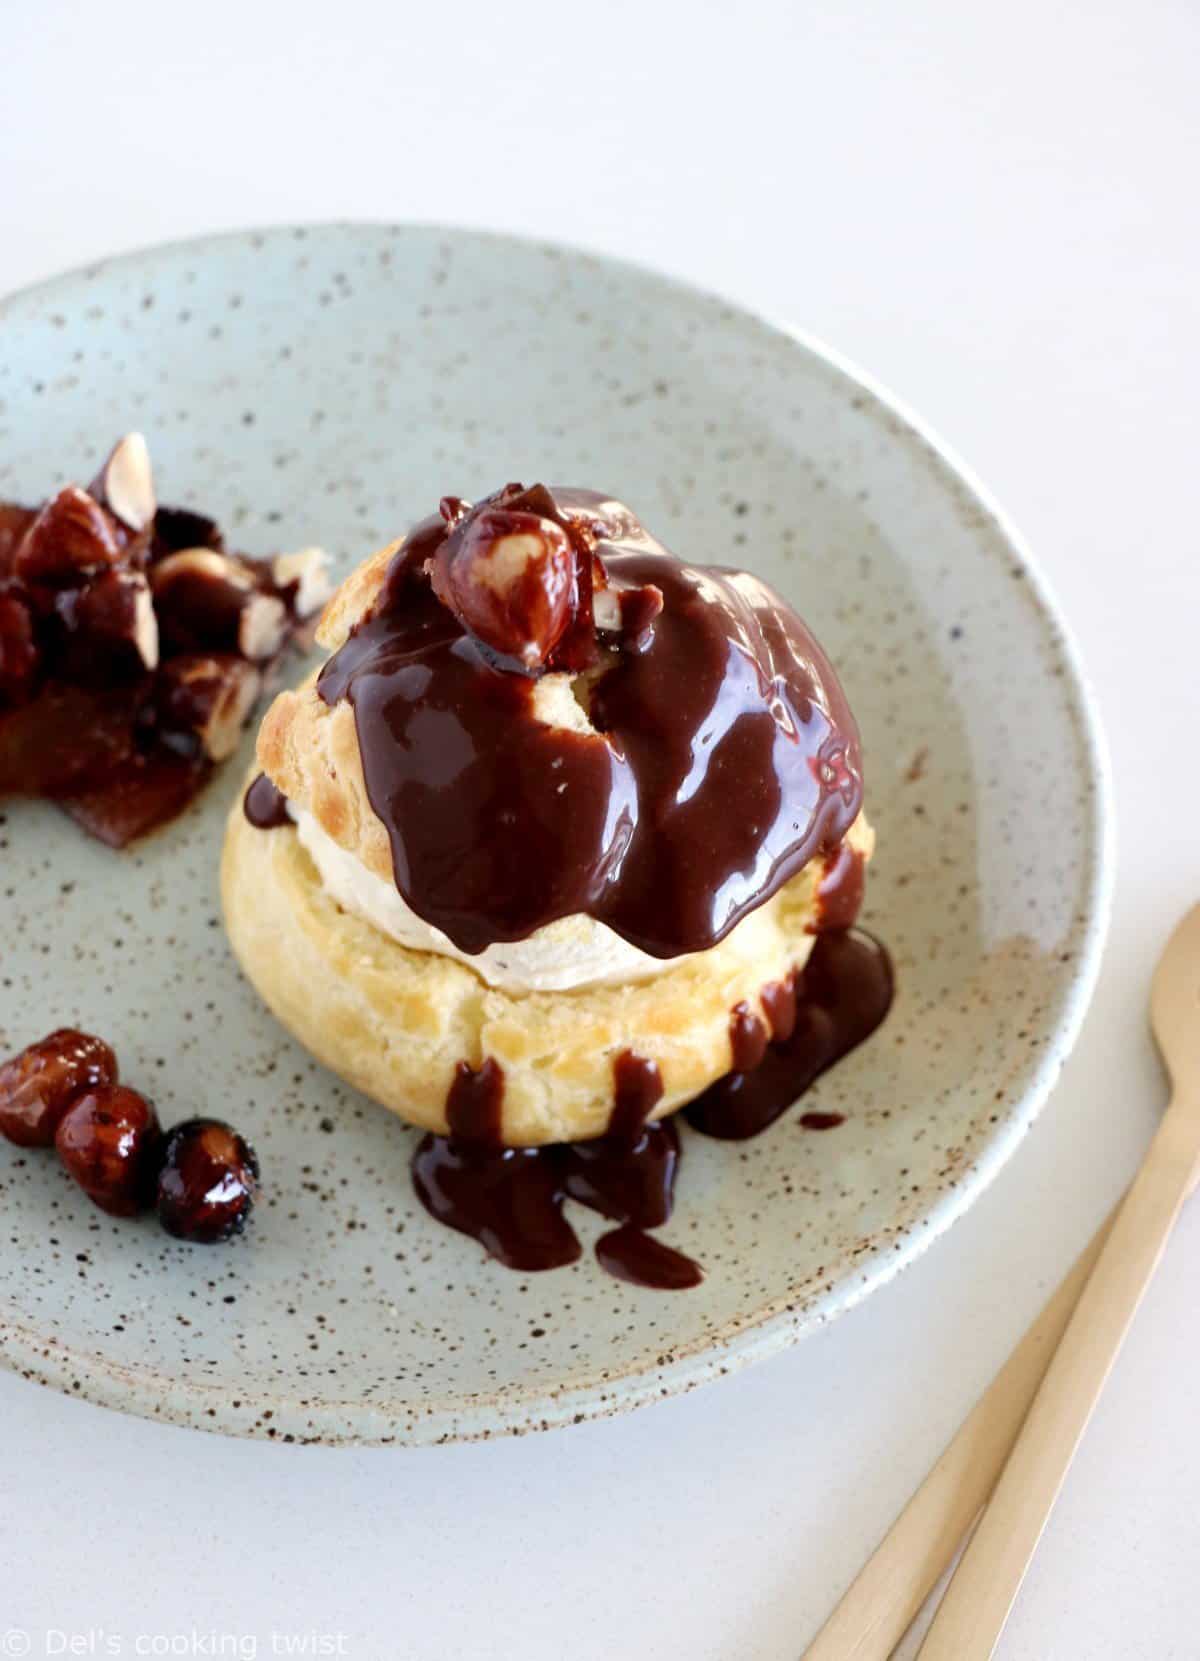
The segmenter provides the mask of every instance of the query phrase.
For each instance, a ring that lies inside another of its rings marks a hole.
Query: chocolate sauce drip
[[[658,1063],[625,1049],[614,1059],[614,1106],[607,1131],[610,1137],[632,1141],[640,1134],[650,1113],[662,1097],[664,1087]]]
[[[664,1223],[670,1214],[679,1155],[678,1133],[672,1121],[646,1126],[634,1141],[610,1136],[589,1142],[520,1149],[426,1134],[414,1154],[412,1169],[415,1192],[428,1211],[441,1222],[478,1240],[492,1256],[514,1269],[540,1271],[575,1262],[582,1250],[562,1210],[568,1196],[623,1225],[602,1239],[596,1250],[607,1269],[620,1259],[622,1277],[655,1287],[695,1284],[702,1275],[698,1267],[641,1232]],[[605,1262],[599,1246],[622,1235]],[[469,1088],[473,1102],[480,1088],[474,1083]],[[484,1076],[465,1070],[476,1081]]]
[[[824,872],[816,888],[816,916],[812,926],[813,932],[833,932],[847,930],[853,926],[860,911],[865,889],[865,860],[860,852],[845,842],[824,857]]]
[[[440,1222],[476,1239],[492,1256],[508,1267],[524,1271],[541,1271],[570,1264],[581,1255],[581,1245],[563,1214],[563,1183],[559,1163],[542,1148],[501,1148],[482,1143],[464,1142],[427,1134],[418,1145],[411,1162],[414,1188],[423,1205]]]
[[[790,1038],[772,1044],[754,1071],[732,1072],[713,1084],[684,1110],[688,1122],[699,1131],[715,1138],[737,1140],[749,1138],[768,1128],[827,1069],[863,1041],[879,1026],[891,1006],[894,978],[886,949],[867,934],[856,931],[820,934],[796,983],[796,1018]],[[807,1114],[808,1128],[829,1128],[829,1121],[840,1116]]]
[[[256,828],[264,830],[285,827],[292,823],[287,807],[287,799],[265,774],[259,773],[245,792],[243,806],[245,818]]]
[[[596,1244],[597,1261],[612,1275],[641,1286],[661,1290],[685,1290],[700,1284],[704,1273],[692,1259],[651,1235],[632,1227],[624,1226],[600,1236]]]
[[[566,914],[588,914],[652,956],[667,958],[711,947],[817,854],[838,845],[862,805],[857,730],[829,662],[798,618],[765,584],[745,573],[681,564],[650,539],[627,509],[591,492],[542,493],[560,522],[595,539],[614,591],[659,589],[666,604],[635,650],[620,651],[580,695],[587,698],[594,734],[547,726],[534,716],[534,679],[501,670],[434,595],[421,571],[450,531],[444,518],[423,521],[397,556],[376,606],[322,670],[317,689],[327,704],[352,703],[369,799],[389,835],[397,888],[413,910],[469,954],[495,942],[519,940]]]
[[[567,1195],[615,1221],[643,1228],[659,1227],[669,1220],[680,1153],[677,1129],[671,1119],[645,1126],[634,1141],[610,1137],[562,1145],[563,1183]]]
[[[742,1000],[733,1008],[730,1026],[732,1064],[734,1071],[748,1071],[757,1067],[765,1056],[768,1040],[768,1033],[762,1020],[752,1011],[748,1002]]]
[[[447,1102],[453,1137],[424,1136],[413,1158],[413,1181],[418,1197],[436,1219],[476,1239],[499,1261],[525,1271],[554,1268],[577,1260],[581,1247],[563,1212],[564,1200],[572,1198],[620,1224],[597,1242],[597,1259],[609,1273],[648,1287],[671,1289],[696,1285],[703,1273],[691,1260],[644,1233],[669,1219],[681,1150],[674,1119],[643,1123],[661,1096],[662,1080],[655,1064],[626,1050],[614,1062],[616,1133],[592,1141],[527,1149],[505,1148],[499,1142],[504,1074],[491,1057],[477,1070],[460,1063]],[[821,933],[802,972],[765,988],[761,996],[775,1038],[767,1045],[765,1026],[744,1004],[736,1007],[730,1029],[736,1056],[762,1055],[752,1070],[734,1071],[714,1084],[684,1110],[694,1128],[720,1139],[745,1139],[765,1130],[827,1069],[870,1035],[888,1014],[894,985],[886,949],[864,932]],[[808,1130],[827,1130],[843,1122],[843,1114],[810,1110],[798,1122]]]
[[[771,1039],[782,1042],[790,1038],[794,1029],[797,1015],[797,999],[796,976],[791,972],[783,981],[769,984],[760,991],[760,1000],[771,1029]]]
[[[501,1067],[492,1057],[486,1057],[479,1069],[474,1069],[466,1062],[459,1062],[446,1102],[446,1113],[452,1136],[458,1140],[498,1147],[501,1142],[502,1111],[504,1088],[504,1075]]]

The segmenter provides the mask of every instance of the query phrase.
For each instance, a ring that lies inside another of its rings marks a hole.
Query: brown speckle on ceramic
[[[128,1081],[154,1097],[164,1124],[201,1113],[235,1121],[260,1152],[265,1194],[250,1230],[228,1248],[189,1248],[145,1223],[115,1223],[84,1202],[53,1159],[0,1146],[0,1359],[29,1377],[152,1418],[287,1442],[433,1442],[531,1430],[617,1411],[699,1383],[792,1341],[882,1284],[967,1206],[1031,1122],[1071,1044],[1094,974],[1106,914],[1108,801],[1094,718],[1057,618],[1012,534],[978,492],[892,404],[821,352],[711,298],[620,264],[506,238],[431,229],[352,226],[245,233],[127,257],[30,290],[0,306],[0,495],[33,500],[69,477],[87,480],[118,432],[147,432],[163,499],[211,510],[256,552],[321,541],[348,567],[450,491],[472,496],[512,476],[591,484],[626,498],[667,543],[693,559],[747,563],[792,597],[837,661],[864,731],[869,811],[880,835],[864,920],[894,951],[900,995],[882,1033],[816,1087],[805,1106],[846,1120],[818,1135],[790,1116],[752,1144],[717,1144],[687,1132],[677,1210],[664,1236],[706,1267],[702,1288],[668,1298],[610,1279],[591,1258],[543,1277],[512,1274],[424,1215],[408,1185],[412,1132],[331,1078],[280,1030],[237,973],[217,917],[216,863],[223,819],[249,757],[249,742],[185,819],[121,857],[90,843],[46,806],[8,803],[0,814],[5,947],[0,963],[0,1054],[67,1022],[110,1036]],[[604,1224],[579,1211],[572,1218],[587,1248]]]

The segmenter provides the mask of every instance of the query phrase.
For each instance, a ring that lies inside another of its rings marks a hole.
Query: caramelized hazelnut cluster
[[[524,486],[513,483],[473,505],[454,497],[443,498],[438,510],[449,531],[428,564],[427,573],[438,598],[499,666],[535,675],[554,670],[578,672],[595,666],[604,646],[641,648],[664,602],[660,589],[618,590],[610,587],[608,573],[596,549],[606,526],[588,513],[565,512],[545,485]]]
[[[329,591],[323,554],[315,548],[262,561],[228,552],[216,523],[192,511],[158,507],[147,447],[140,433],[122,437],[87,490],[68,484],[38,510],[0,505],[0,791],[65,797],[106,785],[113,768],[154,750],[204,766],[230,755],[277,658],[319,609]],[[128,827],[116,822],[105,839],[121,843]],[[88,829],[105,834],[95,815],[77,815]],[[153,827],[135,823],[130,835]]]
[[[54,1146],[64,1167],[96,1205],[113,1216],[130,1217],[154,1205],[164,1227],[177,1238],[209,1244],[239,1234],[249,1217],[258,1192],[259,1165],[254,1151],[232,1128],[218,1120],[198,1118],[179,1124],[163,1135],[154,1105],[138,1091],[118,1083],[118,1063],[112,1048],[99,1037],[65,1027],[30,1046],[0,1066],[0,1133],[22,1148]]]

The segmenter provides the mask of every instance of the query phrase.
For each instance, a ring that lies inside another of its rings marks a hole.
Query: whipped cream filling
[[[470,967],[491,987],[514,993],[567,991],[587,986],[628,983],[646,979],[682,961],[680,957],[665,962],[639,950],[603,924],[583,915],[572,915],[538,929],[524,940],[491,944],[476,956],[462,952],[439,930],[418,917],[393,885],[369,870],[325,832],[310,812],[289,803],[288,811],[295,822],[299,840],[314,863],[326,892],[345,910],[360,917],[407,948],[451,958]]]

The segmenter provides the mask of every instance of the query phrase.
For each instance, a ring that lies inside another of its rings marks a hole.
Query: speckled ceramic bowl
[[[232,1118],[259,1145],[269,1194],[248,1236],[229,1248],[187,1248],[145,1223],[113,1223],[74,1190],[52,1157],[0,1145],[0,1357],[27,1376],[126,1410],[210,1429],[296,1441],[420,1443],[524,1431],[624,1409],[697,1384],[794,1341],[887,1280],[968,1207],[1026,1130],[1071,1046],[1093,982],[1106,919],[1110,806],[1095,716],[1060,621],[1012,530],[937,444],[880,392],[822,350],[714,299],[643,271],[552,246],[433,228],[351,226],[234,235],[116,259],[16,296],[0,308],[0,495],[36,499],[65,478],[86,479],[115,434],[137,425],[149,435],[164,499],[206,506],[253,552],[320,540],[346,569],[449,492],[473,496],[513,476],[592,484],[627,499],[669,545],[697,560],[746,563],[794,599],[836,660],[864,732],[869,810],[880,834],[865,919],[895,953],[900,992],[887,1026],[808,1098],[847,1122],[819,1135],[788,1119],[744,1146],[687,1139],[672,1239],[708,1269],[698,1292],[658,1295],[607,1278],[588,1254],[569,1270],[522,1278],[427,1218],[409,1192],[410,1131],[323,1072],[276,1024],[238,974],[217,919],[216,866],[223,819],[249,754],[250,740],[195,811],[128,856],[107,853],[45,806],[9,804],[0,824],[0,1051],[71,1020],[113,1036],[128,1080],[152,1092],[166,1122],[201,1110]],[[587,1244],[601,1221],[584,1212],[572,1218]]]

